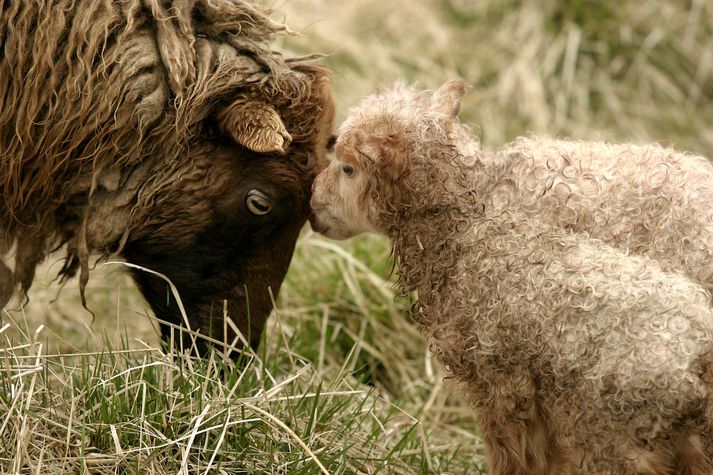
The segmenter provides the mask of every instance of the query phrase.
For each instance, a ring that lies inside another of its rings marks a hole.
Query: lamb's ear
[[[271,152],[284,153],[292,140],[283,123],[278,113],[266,103],[245,98],[240,98],[219,110],[217,116],[219,127],[221,132],[231,137],[238,143],[253,151],[260,153],[267,153]]]
[[[462,98],[470,87],[468,83],[461,79],[454,79],[446,82],[437,90],[434,92],[431,103],[431,109],[443,115],[449,119],[455,118],[459,112]]]
[[[402,143],[398,136],[380,136],[378,137],[370,137],[370,145],[375,148],[378,155],[378,165],[386,176],[393,180],[396,180],[403,175],[407,167],[407,163],[406,152]]]

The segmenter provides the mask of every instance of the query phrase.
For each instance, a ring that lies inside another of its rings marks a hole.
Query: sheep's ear
[[[221,132],[231,137],[238,143],[253,151],[260,153],[268,153],[273,152],[284,153],[292,140],[279,115],[273,108],[263,102],[241,98],[218,111],[217,118]]]
[[[377,150],[378,156],[378,166],[382,169],[383,173],[391,179],[396,180],[403,175],[407,167],[407,162],[404,148],[399,136],[382,136],[378,137],[370,137],[370,144]]]
[[[434,92],[431,103],[431,109],[436,112],[443,115],[449,119],[455,118],[459,112],[462,98],[470,87],[467,82],[461,79],[455,79],[445,82],[440,88]]]

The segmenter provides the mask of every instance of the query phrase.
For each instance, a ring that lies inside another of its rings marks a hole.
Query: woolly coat
[[[616,248],[657,260],[664,270],[683,272],[713,294],[713,164],[706,158],[655,145],[614,144],[559,140],[544,138],[522,138],[491,154],[481,154],[479,175],[483,178],[477,190],[498,210],[519,210],[529,217],[562,229],[584,231]],[[470,146],[456,142],[458,150]]]
[[[313,134],[314,123],[305,119],[317,105],[308,103],[313,76],[269,50],[268,43],[286,28],[270,20],[264,11],[246,1],[184,0],[171,2],[171,7],[157,0],[102,1],[6,2],[0,5],[0,46],[4,52],[0,62],[0,157],[0,187],[4,199],[0,205],[0,252],[7,252],[14,243],[18,245],[17,281],[29,285],[31,271],[47,248],[69,243],[69,252],[86,262],[86,246],[99,251],[107,242],[82,242],[76,229],[67,229],[60,208],[74,197],[90,193],[101,182],[116,191],[123,170],[142,164],[146,179],[140,178],[142,190],[133,210],[148,209],[158,190],[188,160],[190,143],[210,132],[209,115],[241,105],[246,98],[278,109],[296,141]],[[240,113],[233,121],[250,121],[250,117]],[[97,230],[98,239],[113,242]],[[92,220],[84,211],[81,220]],[[118,230],[105,230],[114,237]],[[140,228],[140,221],[129,224]]]
[[[269,18],[271,12],[244,0],[91,0],[0,1],[0,258],[15,254],[14,270],[0,261],[0,307],[8,301],[16,284],[26,291],[32,283],[36,266],[52,250],[64,248],[68,257],[60,273],[65,279],[80,271],[80,289],[88,282],[89,255],[118,255],[166,274],[182,293],[195,328],[223,330],[222,318],[216,310],[227,301],[230,313],[245,333],[248,318],[252,318],[254,343],[259,341],[260,332],[288,265],[297,236],[308,215],[309,186],[317,170],[325,160],[327,135],[331,133],[333,107],[327,71],[307,63],[307,58],[287,59],[270,48],[271,41],[289,30]],[[182,323],[180,305],[173,301],[164,281],[143,277],[140,286],[155,310],[174,323]],[[275,212],[261,220],[244,211],[245,194],[257,185],[273,193]]]
[[[704,383],[705,372],[713,367],[713,312],[709,304],[710,295],[697,284],[679,274],[665,272],[657,261],[623,252],[583,233],[553,228],[519,211],[502,210],[491,201],[473,197],[467,172],[461,186],[445,174],[428,172],[428,190],[423,189],[418,178],[404,186],[412,201],[402,195],[388,226],[404,291],[418,291],[417,321],[421,324],[432,351],[461,386],[478,411],[483,429],[492,442],[491,454],[496,473],[530,473],[581,464],[586,473],[632,473],[651,464],[672,464],[677,454],[670,438],[710,435],[712,385]],[[553,447],[545,450],[524,435],[540,431]],[[431,166],[412,159],[407,175],[413,177],[413,167]],[[503,453],[510,451],[521,454],[517,462]]]
[[[365,176],[361,195],[353,197],[375,228],[391,237],[403,295],[418,293],[413,312],[433,352],[477,410],[489,449],[493,474],[570,473],[575,465],[587,473],[710,473],[713,468],[713,310],[710,305],[711,272],[713,168],[702,158],[654,147],[523,139],[494,154],[485,153],[457,122],[453,122],[464,87],[447,84],[431,97],[400,85],[369,98],[351,112],[340,131],[336,154]],[[330,199],[325,190],[336,189],[327,170],[318,179],[313,201]]]
[[[713,349],[713,313],[708,303],[709,295],[687,278],[664,272],[654,260],[625,254],[585,235],[553,231],[516,214],[488,214],[477,220],[419,220],[419,226],[404,225],[393,242],[402,280],[419,293],[417,317],[433,353],[458,382],[478,411],[483,431],[506,440],[499,442],[521,453],[521,473],[553,464],[581,463],[587,473],[629,473],[625,460],[672,459],[667,439],[685,426],[684,434],[709,433],[704,411],[713,388],[701,379]],[[558,460],[541,459],[540,450],[517,441],[541,421],[543,430],[561,453]],[[422,230],[429,225],[450,237],[434,239]]]

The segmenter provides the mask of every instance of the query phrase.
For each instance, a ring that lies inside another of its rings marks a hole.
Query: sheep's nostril
[[[308,219],[313,230],[319,233],[322,228],[319,222],[317,214],[323,209],[319,204],[312,200],[310,203],[310,208],[309,212]]]

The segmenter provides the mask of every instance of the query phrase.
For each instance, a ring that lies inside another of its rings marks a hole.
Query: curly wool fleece
[[[337,155],[365,177],[358,197],[350,196],[371,220],[370,227],[391,237],[403,292],[418,291],[417,318],[434,354],[458,382],[477,411],[488,446],[493,474],[570,473],[576,465],[586,473],[712,473],[711,419],[713,415],[713,313],[707,288],[711,289],[713,170],[703,159],[656,147],[616,146],[545,140],[521,140],[496,154],[485,154],[454,119],[466,87],[459,81],[448,83],[432,96],[400,85],[369,98],[349,113],[337,144]],[[344,199],[323,190],[341,190],[318,177],[314,196],[325,201]],[[336,175],[328,169],[321,174],[331,179]]]

